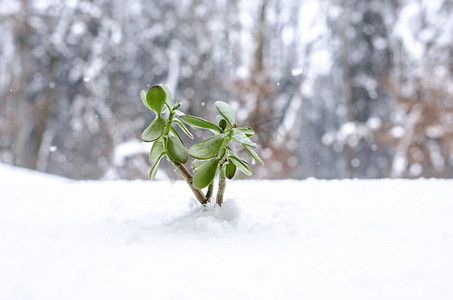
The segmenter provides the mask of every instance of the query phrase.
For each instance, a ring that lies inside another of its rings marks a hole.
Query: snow
[[[184,182],[154,181],[73,181],[11,167],[0,164],[0,299],[453,299],[453,180],[374,180],[234,181],[227,184],[227,200],[222,207],[211,206],[203,208],[190,198],[190,191]]]
[[[372,130],[378,130],[382,125],[382,120],[376,117],[372,117],[368,119],[366,123],[368,127]]]
[[[413,31],[413,28],[420,28],[419,18],[417,17],[420,13],[421,8],[420,3],[412,2],[407,4],[402,10],[400,14],[399,19],[397,23],[394,28],[394,34],[402,39],[406,50],[409,51],[412,57],[419,61],[422,61],[422,57],[424,53],[424,46],[417,39]]]
[[[291,74],[294,76],[297,76],[303,74],[303,69],[301,68],[296,68],[291,70]]]
[[[402,138],[405,134],[406,133],[404,128],[400,126],[395,126],[390,129],[390,135],[395,138]]]

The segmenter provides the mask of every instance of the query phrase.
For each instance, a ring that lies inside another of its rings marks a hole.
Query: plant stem
[[[175,114],[176,113],[169,108],[170,109],[170,113],[168,119],[169,120],[164,130],[164,136],[168,136],[169,133],[172,126],[172,121]]]
[[[224,166],[222,166],[219,173],[219,181],[217,195],[216,199],[216,203],[220,205],[223,203],[224,192],[226,187],[226,167]]]
[[[193,184],[193,177],[184,165],[173,160],[170,160],[179,172],[184,178],[194,194],[197,199],[202,205],[206,205],[206,204],[211,201],[204,195],[202,191],[196,188]]]
[[[212,181],[209,186],[206,194],[207,201],[210,202],[210,200],[212,196],[214,188],[214,181]]]

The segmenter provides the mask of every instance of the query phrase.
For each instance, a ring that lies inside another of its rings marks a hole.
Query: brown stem
[[[224,178],[220,178],[219,181],[218,190],[217,192],[216,203],[220,205],[223,203],[223,198],[226,185],[226,179]]]
[[[193,184],[193,177],[184,165],[177,162],[173,160],[170,160],[179,172],[184,178],[194,194],[197,199],[202,205],[206,205],[209,201],[209,199],[204,195],[202,191],[196,188]]]

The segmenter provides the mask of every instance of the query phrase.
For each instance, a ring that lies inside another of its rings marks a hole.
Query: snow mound
[[[206,206],[200,206],[197,200],[192,198],[189,204],[189,211],[168,221],[162,223],[163,226],[168,228],[177,232],[190,233],[206,233],[210,235],[219,236],[228,232],[232,232],[241,225],[241,214],[242,212],[238,202],[232,199],[228,199],[220,206],[216,204],[209,204]]]

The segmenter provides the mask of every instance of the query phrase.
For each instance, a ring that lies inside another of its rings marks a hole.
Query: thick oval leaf
[[[157,113],[159,117],[161,113],[165,106],[166,98],[166,93],[164,89],[162,87],[158,86],[152,86],[147,93],[146,97],[146,101],[150,109]]]
[[[201,167],[198,167],[194,173],[193,182],[194,186],[198,189],[202,189],[206,187],[214,180],[217,170],[220,159],[221,158],[213,158],[208,161],[200,166]]]
[[[222,118],[219,122],[219,126],[222,130],[223,131],[225,130],[227,126],[227,122],[226,120]]]
[[[202,160],[194,159],[192,163],[192,168],[194,171],[198,168],[202,166],[204,164],[208,162],[207,160]]]
[[[159,156],[157,160],[153,165],[150,171],[149,178],[151,180],[156,176],[158,168],[159,168],[159,165],[161,158],[165,155],[163,154]]]
[[[253,174],[247,165],[246,162],[238,157],[230,155],[228,158],[228,160],[238,167],[245,175],[250,176]]]
[[[252,147],[258,147],[257,144],[252,141],[247,137],[245,133],[244,133],[240,130],[236,128],[234,128],[233,131],[233,138],[238,142],[244,145],[244,146],[246,145]]]
[[[183,142],[175,128],[172,125],[170,128],[169,135],[172,136],[179,138],[181,142]]]
[[[175,118],[175,119],[172,120],[172,122],[176,123],[186,134],[188,136],[192,139],[194,139],[194,137],[190,132],[180,120]]]
[[[166,141],[166,148],[167,154],[171,159],[175,160],[175,161],[183,164],[187,162],[188,158],[188,153],[186,148],[179,138],[174,136],[169,136]]]
[[[181,117],[179,116],[184,116],[185,115],[182,111],[175,109],[177,110],[174,110],[176,116]]]
[[[215,101],[215,105],[220,114],[229,122],[232,128],[236,121],[235,116],[236,118],[236,114],[235,112],[231,106],[225,102],[221,101],[217,101],[216,103]]]
[[[157,117],[159,118],[154,119],[152,123],[144,130],[141,137],[143,141],[147,142],[151,142],[157,140],[163,134],[165,127],[166,122],[163,118]]]
[[[151,149],[150,154],[150,159],[152,163],[155,163],[164,152],[165,154],[165,150],[163,138],[160,138],[154,142]]]
[[[239,127],[241,128],[237,128],[242,132],[248,137],[249,137],[253,136],[255,132],[254,131],[251,127]]]
[[[160,87],[165,91],[166,95],[166,102],[171,108],[173,105],[173,98],[171,93],[169,89],[166,85],[162,84],[159,84]]]
[[[222,145],[227,135],[223,134],[218,134],[208,139],[198,143],[192,146],[189,150],[189,154],[193,157],[199,159],[208,159],[213,157],[216,156]]]
[[[228,179],[232,179],[234,176],[236,172],[236,165],[234,163],[230,162],[228,164],[227,163],[225,167],[226,172],[226,176]]]
[[[146,108],[150,109],[151,111],[151,109],[148,104],[146,100],[146,92],[145,90],[141,90],[141,94],[140,94],[142,101]]]
[[[263,161],[259,156],[250,146],[244,145],[244,147],[248,152],[255,160],[256,161],[261,164],[264,165],[264,162]]]
[[[183,141],[176,130],[172,125],[170,128],[169,136],[172,136],[178,138],[183,145],[184,145],[184,142]]]
[[[221,133],[221,129],[216,125],[210,122],[200,118],[194,116],[190,116],[186,115],[184,116],[180,116],[181,120],[185,123],[189,125],[193,128],[196,129],[203,128],[208,129],[214,132],[215,133]]]

